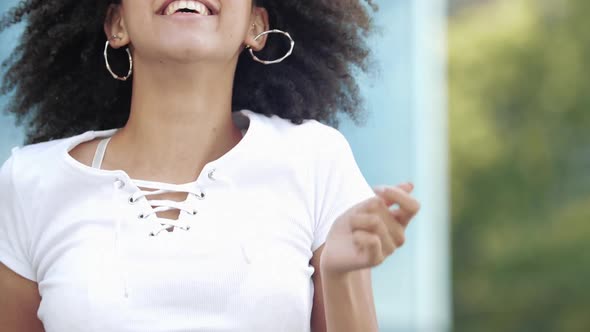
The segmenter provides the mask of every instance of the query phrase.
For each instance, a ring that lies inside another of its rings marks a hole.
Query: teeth
[[[167,7],[164,12],[165,15],[171,15],[175,13],[180,10],[185,9],[196,11],[198,14],[206,16],[210,15],[210,11],[205,5],[200,2],[191,0],[178,0],[170,3]]]

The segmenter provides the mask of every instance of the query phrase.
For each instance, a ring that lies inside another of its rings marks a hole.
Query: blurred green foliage
[[[452,167],[453,273],[455,332],[497,332],[590,331],[590,0],[504,0],[492,1],[463,10],[450,17],[449,36],[449,59]]]

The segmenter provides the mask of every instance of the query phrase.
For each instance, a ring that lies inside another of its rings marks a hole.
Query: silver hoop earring
[[[250,45],[247,46],[253,59],[254,60],[260,63],[267,65],[280,63],[290,56],[294,50],[295,42],[289,33],[276,29],[265,31],[257,35],[254,39],[255,42],[261,37],[268,34],[275,33],[279,33],[285,35],[290,41],[290,48],[286,55],[279,59],[270,61],[262,60],[255,55],[253,50]]]
[[[122,81],[126,81],[131,77],[133,70],[133,61],[129,48],[125,48],[128,55],[129,59],[129,70],[127,75],[123,77],[121,77],[115,74],[112,70],[108,60],[108,54],[109,40],[107,40],[105,45],[104,52],[104,57],[107,69],[114,79],[116,79]],[[121,39],[121,38],[115,35],[113,38]]]

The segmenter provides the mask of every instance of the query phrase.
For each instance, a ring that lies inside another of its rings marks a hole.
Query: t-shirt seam
[[[16,207],[20,217],[22,218],[22,221],[25,232],[26,250],[25,254],[27,259],[30,260],[31,258],[31,249],[30,232],[29,225],[27,221],[28,219],[23,205],[23,201],[16,184],[15,170],[17,169],[16,165],[18,160],[18,153],[20,150],[18,147],[12,150],[13,162],[10,171],[10,181],[15,198]],[[35,270],[31,270],[34,275]],[[26,261],[22,263],[27,263]]]
[[[309,150],[315,150],[307,148],[306,149],[299,145],[297,151],[308,152],[299,154],[305,156],[303,161],[298,161],[304,163],[303,168],[305,171],[305,181],[306,185],[303,190],[307,189],[309,193],[312,193],[312,195],[307,195],[307,206],[311,211],[311,216],[312,220],[310,221],[309,225],[311,229],[311,237],[312,237],[309,249],[313,253],[313,247],[315,240],[317,213],[315,205],[317,199],[315,191],[318,179],[317,174],[313,174],[312,169],[316,169],[313,164],[317,162],[317,157],[315,153],[310,153]]]
[[[337,160],[337,154],[341,151],[338,151],[339,148],[336,143],[339,143],[331,140],[332,138],[328,130],[324,131],[321,131],[323,138],[325,138],[324,142],[328,142],[335,149],[331,149],[327,155],[323,154],[319,154],[324,150],[320,149],[315,149],[315,160],[321,164],[316,166],[314,169],[318,172],[322,167],[326,167],[326,172],[328,177],[332,176],[332,170]],[[314,238],[312,242],[312,249],[317,244],[319,232],[322,231],[322,222],[327,221],[322,219],[322,217],[327,217],[324,215],[330,213],[332,207],[325,207],[328,189],[327,186],[330,182],[329,178],[325,178],[320,184],[321,188],[320,192],[322,193],[321,202],[318,207],[321,211],[315,211],[314,230]],[[320,248],[323,244],[319,244],[316,249]],[[327,127],[337,131],[335,128],[327,126]],[[320,181],[316,178],[316,183]],[[327,208],[328,208],[328,211],[323,211]]]

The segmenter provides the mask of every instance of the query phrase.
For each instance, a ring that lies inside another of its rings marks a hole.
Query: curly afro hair
[[[26,26],[19,44],[11,55],[2,65],[4,76],[0,91],[4,95],[14,92],[6,111],[15,114],[18,125],[26,121],[26,144],[72,136],[88,130],[100,130],[123,127],[129,117],[132,86],[131,80],[124,82],[114,80],[105,69],[102,53],[106,40],[103,28],[108,6],[122,0],[23,0],[0,18],[0,32],[26,19]],[[371,62],[367,38],[374,28],[370,13],[378,9],[372,0],[316,0],[303,2],[299,0],[254,0],[253,4],[268,9],[271,27],[289,32],[297,42],[293,55],[279,65],[266,66],[253,61],[248,52],[243,52],[239,59],[234,81],[233,110],[247,109],[270,116],[274,114],[298,124],[307,119],[314,119],[338,127],[338,113],[346,114],[358,124],[363,102],[355,77],[357,73],[369,71]],[[284,46],[277,42],[269,42],[260,57],[265,58],[276,58],[284,54]],[[119,72],[125,73],[129,62],[124,51],[113,52],[112,66]]]

